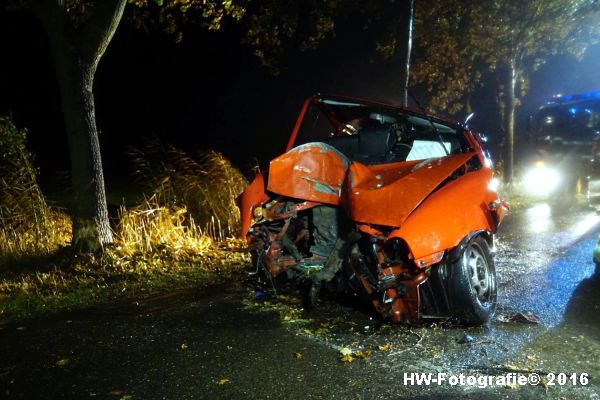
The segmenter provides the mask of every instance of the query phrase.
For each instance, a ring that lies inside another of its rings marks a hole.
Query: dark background
[[[315,51],[289,53],[281,63],[281,75],[274,76],[261,66],[248,47],[242,43],[243,27],[229,23],[221,32],[208,32],[197,25],[187,28],[181,45],[159,32],[147,34],[134,29],[124,19],[99,66],[94,88],[99,129],[108,189],[114,184],[125,181],[130,172],[126,151],[129,146],[139,146],[147,136],[156,136],[193,154],[201,149],[214,149],[223,153],[246,173],[258,162],[263,166],[283,149],[303,100],[315,93],[346,94],[398,103],[401,97],[399,78],[392,64],[374,53],[374,41],[370,32],[356,29],[355,21],[347,21],[338,26],[336,37],[326,41]],[[66,138],[60,108],[60,99],[45,35],[38,21],[28,13],[9,13],[3,10],[0,14],[0,115],[11,111],[18,126],[28,128],[30,147],[35,154],[42,173],[42,182],[52,182],[57,173],[69,170]],[[517,139],[525,137],[527,117],[554,93],[571,93],[600,89],[600,46],[592,46],[580,63],[570,56],[554,56],[532,77],[530,89],[517,116]],[[501,138],[494,87],[491,83],[472,96],[476,115],[470,126],[488,135],[492,149],[497,155]],[[426,104],[426,96],[417,89],[414,93]]]

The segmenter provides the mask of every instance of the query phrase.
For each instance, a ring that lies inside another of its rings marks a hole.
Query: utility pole
[[[412,49],[413,22],[414,18],[414,0],[404,0],[407,1],[407,27],[405,31],[406,33],[406,44],[405,63],[404,80],[403,101],[403,105],[407,108],[409,97],[408,92],[408,88],[410,80],[411,51]]]

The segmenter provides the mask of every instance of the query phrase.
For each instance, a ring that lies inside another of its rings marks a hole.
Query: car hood
[[[270,164],[267,190],[283,196],[335,205],[342,205],[353,221],[388,226],[400,226],[413,211],[439,186],[470,159],[476,155],[474,152],[424,160],[393,163],[370,166],[348,160],[344,155],[328,144],[317,142],[299,146],[276,158]]]

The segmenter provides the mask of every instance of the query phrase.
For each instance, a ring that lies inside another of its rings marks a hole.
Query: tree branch
[[[84,25],[77,43],[84,59],[89,62],[91,67],[95,68],[109,44],[121,20],[127,1],[125,0],[98,0],[96,4],[91,17]]]

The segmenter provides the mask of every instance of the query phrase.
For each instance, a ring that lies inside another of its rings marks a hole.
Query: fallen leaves
[[[365,360],[372,356],[374,350],[370,349],[362,350],[358,351],[354,351],[347,347],[342,347],[339,351],[342,356],[340,359],[341,362],[352,362],[357,359],[361,359]]]
[[[187,348],[190,347],[186,344],[185,343],[181,344],[180,348],[183,350],[189,349]]]
[[[292,355],[294,359],[300,359],[302,358],[302,354],[298,352],[293,352]]]
[[[344,356],[349,355],[351,355],[353,352],[350,348],[346,347],[342,347],[339,352]]]
[[[123,391],[118,389],[116,389],[109,392],[109,394],[110,396],[119,397],[119,400],[132,400],[133,398],[133,396],[128,394],[123,394]]]
[[[352,362],[354,361],[354,357],[352,356],[353,352],[350,348],[346,347],[344,347],[339,350],[339,351],[342,356],[340,359],[340,361],[345,362]]]
[[[374,350],[368,349],[367,350],[356,352],[354,355],[356,358],[365,359],[369,358],[372,354]]]
[[[69,363],[69,359],[65,358],[66,359],[61,359],[56,362],[56,365],[59,366],[65,366]]]
[[[391,345],[389,344],[385,344],[387,345],[378,345],[378,350],[386,352],[391,350]]]
[[[224,378],[220,380],[216,383],[219,385],[224,385],[230,383],[230,380],[226,378]]]
[[[346,362],[350,362],[354,361],[354,357],[351,356],[353,355],[345,355],[339,359],[341,360],[339,361]]]
[[[257,298],[254,292],[251,292],[247,298],[243,302],[245,308],[250,310],[269,311],[274,311],[278,312],[282,323],[290,324],[297,323],[310,323],[311,320],[302,318],[302,308],[300,303],[300,299],[292,296],[284,295],[278,295],[271,301],[263,299],[266,297]]]

